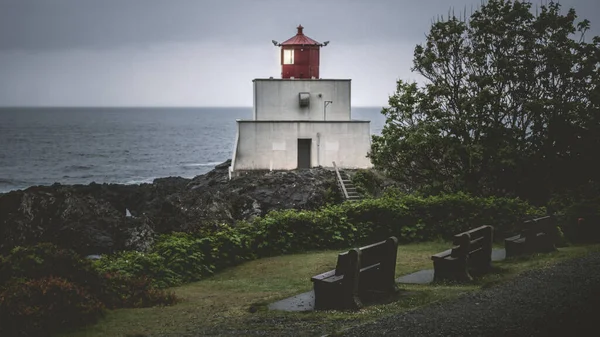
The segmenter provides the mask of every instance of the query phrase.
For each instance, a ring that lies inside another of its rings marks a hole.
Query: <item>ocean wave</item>
[[[28,184],[28,182],[26,181],[13,179],[7,178],[1,178],[0,176],[0,185],[8,185],[12,186],[15,185],[19,185]]]
[[[65,167],[66,170],[73,171],[85,170],[89,170],[94,168],[94,165],[70,165]]]
[[[67,175],[63,175],[62,178],[65,179],[77,179],[81,180],[82,179],[90,179],[95,177],[95,175],[91,174],[86,174],[82,175],[72,175],[74,176]]]
[[[217,165],[221,164],[221,162],[210,162],[206,163],[197,163],[183,164],[182,166],[185,168],[204,167],[213,167]]]

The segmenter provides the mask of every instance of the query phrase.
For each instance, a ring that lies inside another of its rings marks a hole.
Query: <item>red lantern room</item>
[[[281,47],[282,78],[286,79],[293,78],[304,79],[319,78],[319,56],[320,48],[327,45],[330,41],[327,41],[322,44],[310,38],[303,33],[303,28],[300,24],[297,28],[297,34],[293,37],[281,43],[273,40],[273,45]]]

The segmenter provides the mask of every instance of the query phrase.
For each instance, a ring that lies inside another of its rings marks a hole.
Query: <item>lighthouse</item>
[[[314,167],[333,167],[334,162],[338,167],[352,169],[373,167],[367,156],[371,144],[370,121],[351,119],[351,79],[325,79],[320,77],[320,57],[321,49],[329,44],[329,41],[321,43],[305,35],[303,26],[299,24],[295,35],[280,43],[272,39],[273,44],[280,49],[281,77],[276,79],[274,77],[253,79],[253,120],[237,120],[237,131],[230,170],[232,177],[250,171],[307,169]]]

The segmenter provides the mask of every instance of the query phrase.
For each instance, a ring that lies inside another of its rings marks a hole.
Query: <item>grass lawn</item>
[[[284,298],[308,291],[313,287],[309,277],[334,268],[339,251],[324,251],[269,258],[248,262],[221,272],[207,279],[171,289],[183,300],[174,306],[137,309],[123,309],[111,311],[95,325],[60,335],[64,337],[137,336],[154,336],[251,335],[261,332],[265,335],[278,335],[285,334],[318,336],[382,317],[386,315],[397,313],[437,301],[451,299],[463,293],[492,286],[527,270],[546,267],[563,260],[580,256],[592,251],[600,251],[600,245],[561,247],[559,252],[509,260],[494,263],[494,271],[470,284],[464,285],[443,284],[437,285],[399,285],[403,290],[396,300],[387,303],[368,306],[357,312],[339,312],[335,311],[294,313],[266,310],[268,304]],[[449,243],[432,242],[399,246],[396,273],[397,277],[419,270],[432,268],[431,255],[449,248]]]

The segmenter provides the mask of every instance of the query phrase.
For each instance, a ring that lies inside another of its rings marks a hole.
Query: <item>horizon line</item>
[[[0,106],[0,109],[7,109],[11,108],[24,109],[81,109],[85,108],[104,109],[116,109],[114,108],[124,109],[128,108],[133,109],[159,109],[163,108],[180,109],[205,108],[247,108],[251,109],[254,106],[209,106],[211,105],[203,106],[145,106],[141,105],[139,106]],[[351,108],[382,108],[385,106],[371,105],[352,105]]]

